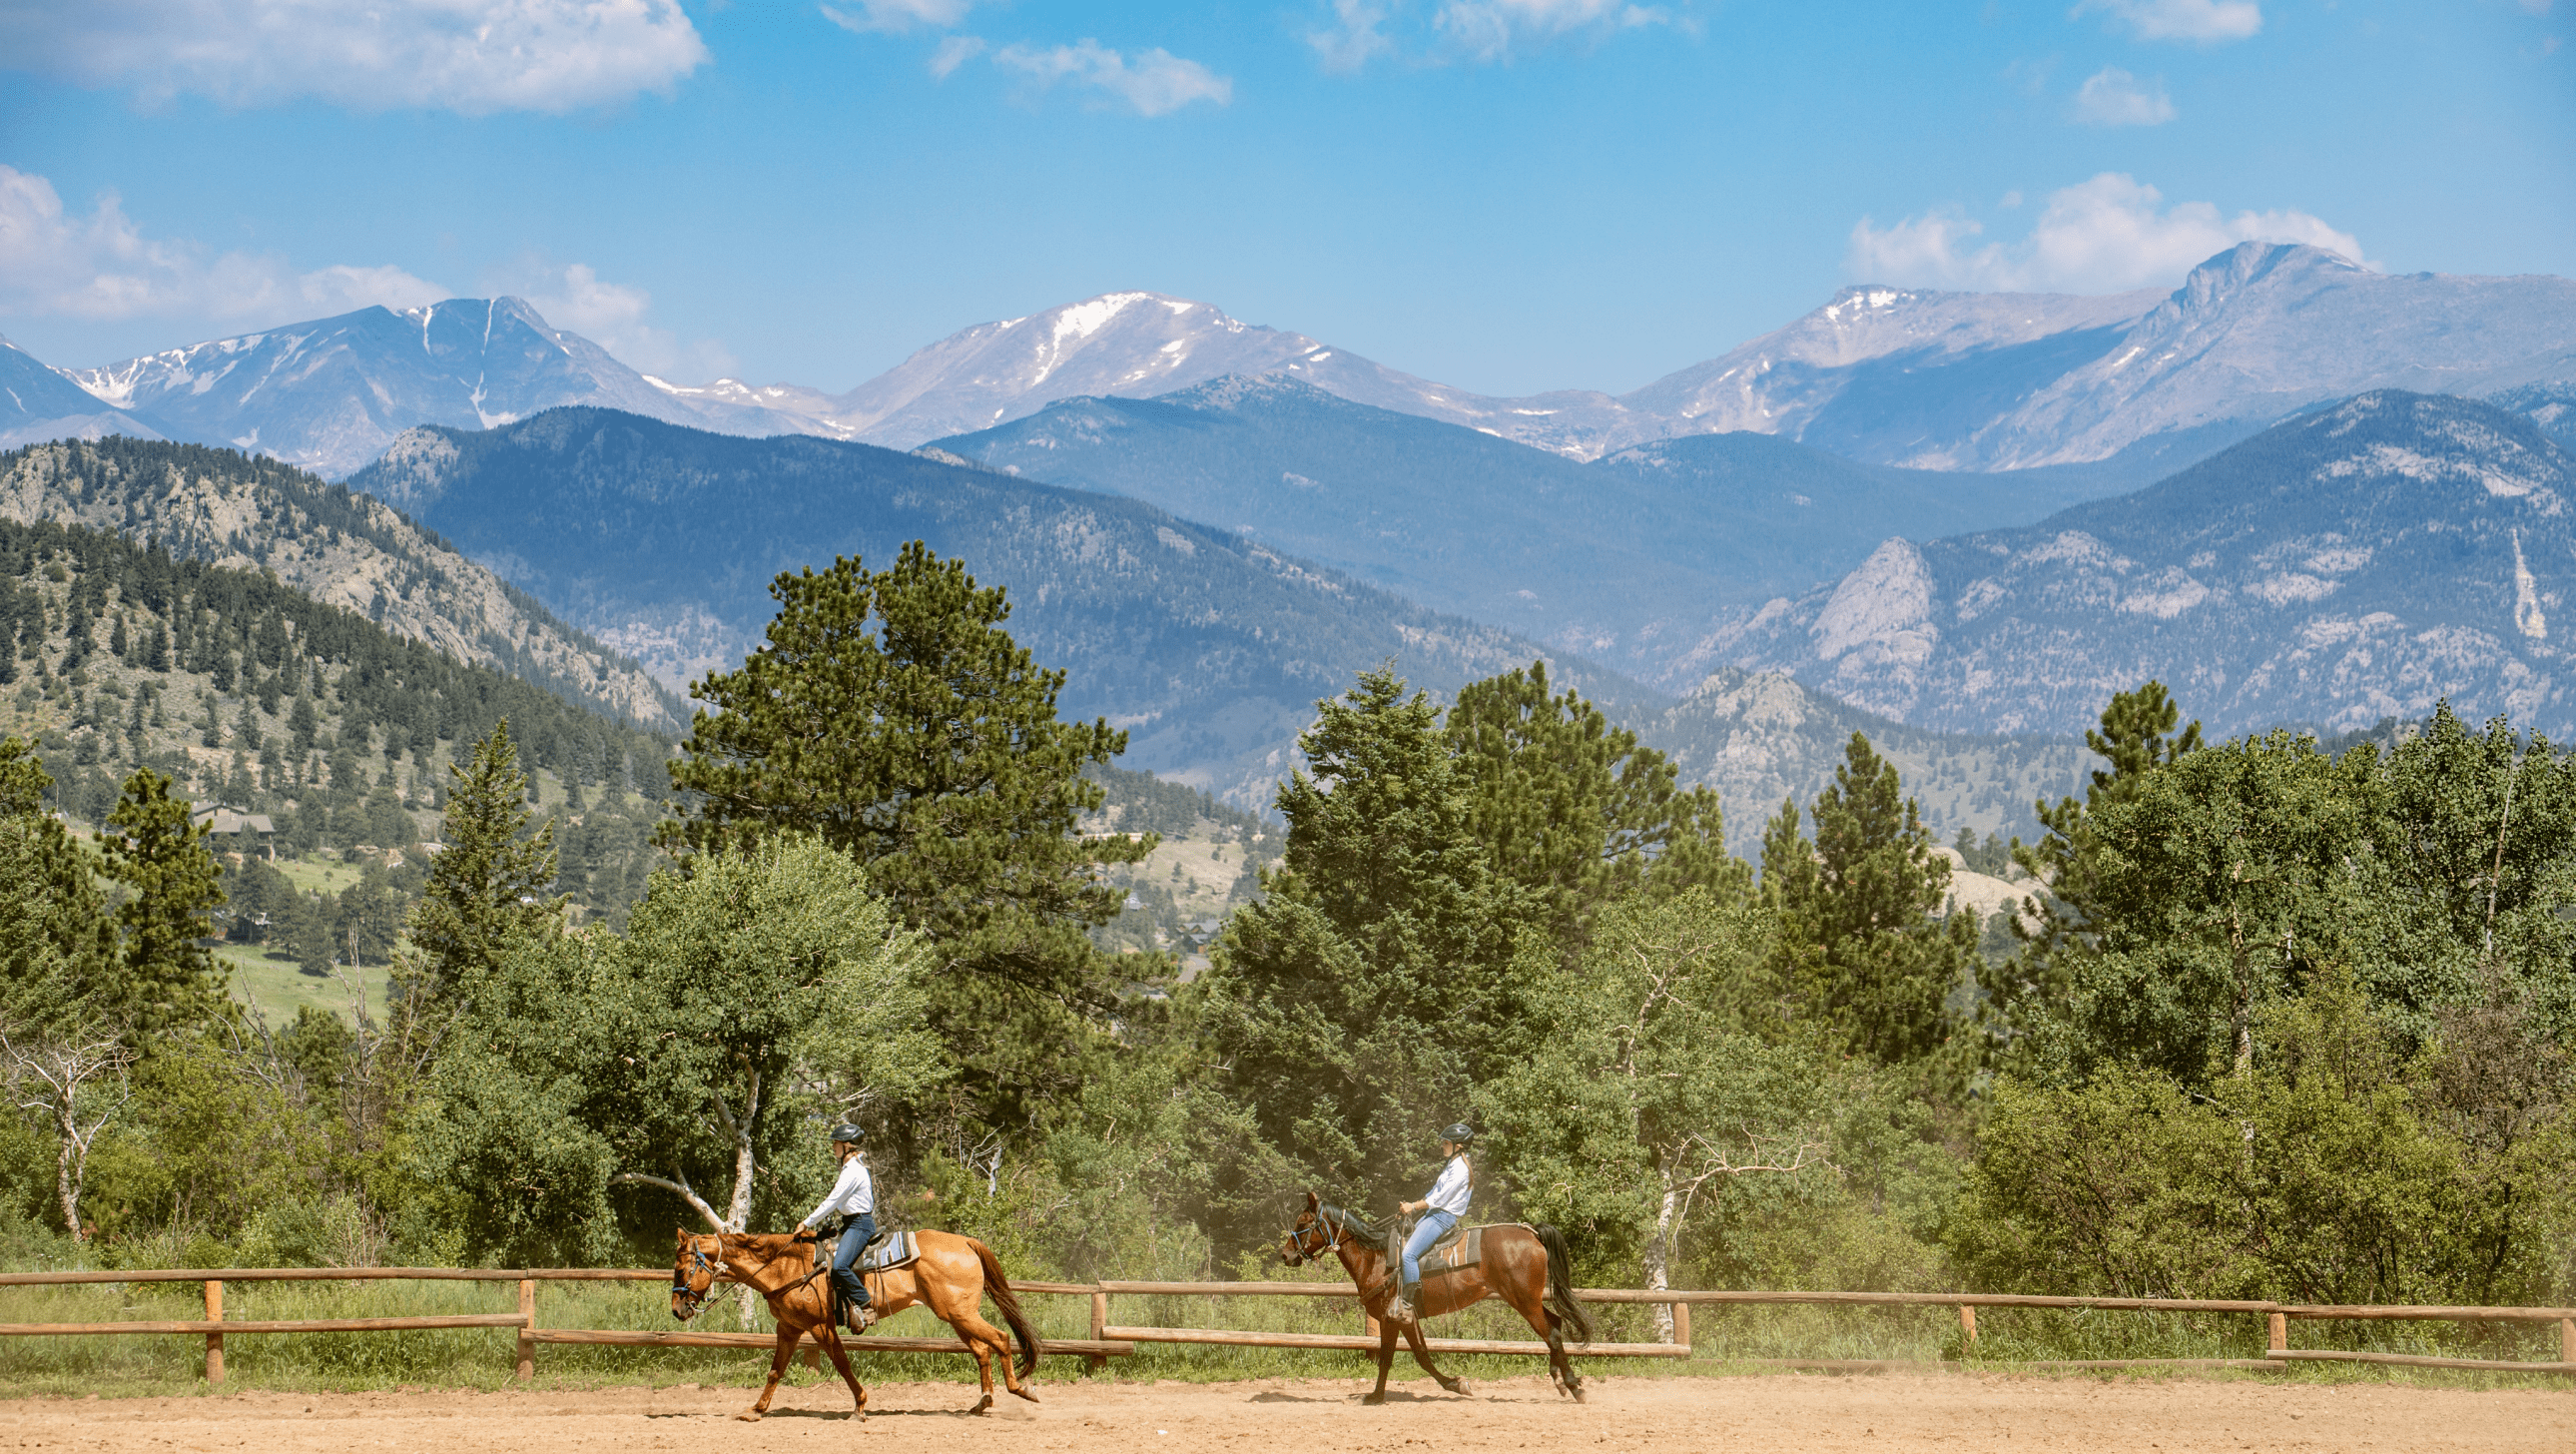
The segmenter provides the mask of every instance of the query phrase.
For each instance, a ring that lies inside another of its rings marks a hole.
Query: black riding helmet
[[[1468,1124],[1461,1122],[1448,1126],[1441,1134],[1441,1139],[1464,1147],[1471,1144],[1475,1133]]]
[[[855,1124],[845,1122],[834,1126],[828,1134],[831,1142],[855,1144],[862,1140],[863,1134],[860,1127]]]

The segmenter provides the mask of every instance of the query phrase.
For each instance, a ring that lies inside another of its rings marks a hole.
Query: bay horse
[[[1443,1374],[1430,1359],[1419,1319],[1463,1309],[1490,1296],[1500,1296],[1540,1334],[1548,1349],[1551,1379],[1559,1393],[1584,1402],[1583,1384],[1567,1357],[1559,1327],[1571,1326],[1580,1342],[1591,1342],[1594,1333],[1571,1288],[1566,1246],[1560,1232],[1552,1226],[1491,1225],[1484,1227],[1479,1265],[1439,1275],[1426,1268],[1415,1318],[1400,1324],[1386,1315],[1398,1290],[1383,1231],[1354,1211],[1323,1203],[1310,1191],[1280,1253],[1292,1267],[1334,1252],[1353,1281],[1363,1306],[1380,1326],[1376,1388],[1362,1401],[1369,1405],[1383,1404],[1397,1339],[1403,1336],[1417,1362],[1449,1393],[1467,1394],[1466,1381]]]
[[[682,1322],[696,1315],[720,1280],[761,1291],[776,1322],[776,1346],[767,1381],[755,1406],[736,1417],[755,1422],[765,1415],[801,1337],[811,1336],[831,1358],[855,1398],[854,1419],[865,1416],[867,1397],[850,1364],[841,1331],[831,1318],[827,1263],[818,1263],[820,1242],[810,1236],[782,1234],[693,1234],[681,1229],[673,1272],[670,1311]],[[1039,1400],[1023,1381],[1036,1365],[1039,1344],[993,1252],[974,1237],[933,1230],[914,1233],[918,1258],[905,1266],[866,1274],[871,1306],[883,1317],[921,1303],[950,1325],[977,1360],[983,1396],[973,1412],[980,1414],[993,1406],[993,1361],[998,1355],[1007,1391],[1035,1403]],[[981,1317],[981,1301],[989,1293],[1018,1340],[1019,1360],[1014,1370],[1011,1341]]]

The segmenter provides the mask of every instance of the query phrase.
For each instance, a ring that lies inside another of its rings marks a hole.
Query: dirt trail
[[[1359,1406],[1360,1381],[1276,1380],[1229,1384],[1049,1385],[1036,1407],[1009,1400],[991,1417],[965,1416],[973,1394],[952,1384],[875,1385],[869,1419],[854,1428],[838,1387],[787,1388],[766,1423],[732,1423],[751,1391],[697,1387],[547,1392],[292,1395],[266,1392],[179,1399],[0,1402],[0,1451],[421,1451],[425,1454],[640,1454],[654,1450],[850,1449],[854,1438],[876,1451],[1064,1450],[1084,1454],[1286,1449],[1301,1454],[1414,1449],[1440,1454],[1568,1446],[1602,1450],[1929,1451],[2074,1449],[2086,1454],[2186,1454],[2190,1451],[2576,1450],[2576,1390],[2493,1391],[2227,1382],[2124,1383],[1965,1374],[1598,1380],[1586,1405],[1563,1404],[1539,1377],[1479,1383],[1470,1399],[1400,1391],[1381,1409]]]

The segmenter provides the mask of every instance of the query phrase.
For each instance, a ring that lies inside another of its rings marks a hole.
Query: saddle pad
[[[1480,1265],[1482,1235],[1491,1225],[1514,1226],[1523,1224],[1490,1224],[1468,1227],[1453,1240],[1446,1242],[1425,1255],[1421,1263],[1422,1274],[1426,1278],[1464,1270]]]
[[[917,1259],[918,1253],[914,1233],[910,1231],[882,1233],[863,1250],[854,1268],[860,1273],[879,1272],[907,1265]],[[817,1253],[818,1267],[829,1265],[837,1247],[836,1237],[822,1242]]]
[[[891,1233],[880,1238],[862,1253],[856,1269],[863,1273],[884,1271],[906,1265],[918,1259],[918,1252],[914,1233],[908,1230]]]

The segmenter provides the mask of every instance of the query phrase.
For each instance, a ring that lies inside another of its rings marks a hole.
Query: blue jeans
[[[1408,1287],[1419,1285],[1421,1256],[1441,1237],[1458,1223],[1455,1214],[1440,1210],[1430,1210],[1422,1215],[1404,1245],[1401,1263],[1402,1283]]]
[[[875,1228],[871,1214],[861,1213],[843,1218],[833,1259],[831,1278],[846,1305],[853,1308],[867,1306],[869,1297],[863,1278],[853,1267],[862,1250],[874,1238]]]

